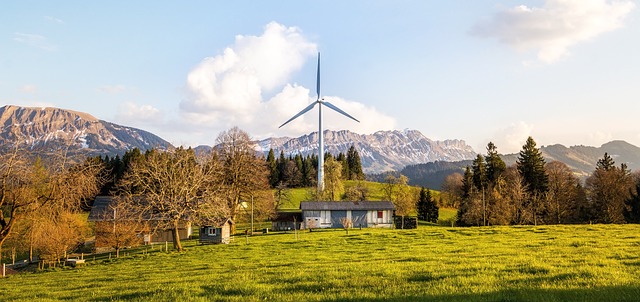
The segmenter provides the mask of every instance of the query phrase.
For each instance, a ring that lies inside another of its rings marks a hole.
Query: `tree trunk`
[[[180,239],[179,233],[178,222],[175,222],[172,230],[173,244],[174,249],[180,252],[183,250]]]

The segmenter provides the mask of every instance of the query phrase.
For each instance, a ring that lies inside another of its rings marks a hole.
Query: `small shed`
[[[301,211],[294,211],[296,212],[288,211],[277,211],[275,218],[271,219],[272,225],[272,230],[277,231],[283,231],[300,230],[302,226],[302,215]]]
[[[222,220],[218,223],[212,223],[200,226],[199,239],[200,244],[229,244],[231,237],[231,231],[233,222],[230,218]]]

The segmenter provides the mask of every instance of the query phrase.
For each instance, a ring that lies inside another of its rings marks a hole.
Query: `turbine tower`
[[[317,80],[316,86],[317,100],[295,115],[280,126],[278,127],[280,128],[300,116],[312,109],[317,103],[318,107],[318,123],[319,127],[318,134],[318,142],[319,146],[318,151],[318,169],[317,167],[318,174],[317,189],[319,195],[324,189],[324,153],[323,122],[322,109],[323,105],[357,122],[359,121],[334,105],[324,100],[320,95],[320,53],[318,53]]]

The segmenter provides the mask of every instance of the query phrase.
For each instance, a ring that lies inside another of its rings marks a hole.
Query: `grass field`
[[[436,226],[410,230],[351,230],[348,236],[343,230],[302,232],[296,241],[293,234],[272,234],[250,237],[248,245],[243,237],[238,237],[229,245],[196,246],[194,241],[188,241],[186,253],[160,252],[157,247],[144,255],[134,255],[115,260],[99,260],[77,269],[55,269],[51,271],[14,275],[0,281],[0,299],[10,301],[68,300],[72,301],[137,300],[164,301],[397,301],[638,301],[640,297],[640,225],[581,225],[572,226],[451,228]]]

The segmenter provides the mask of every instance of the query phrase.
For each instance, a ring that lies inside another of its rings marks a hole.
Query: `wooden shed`
[[[211,223],[200,227],[199,238],[199,242],[202,244],[229,244],[231,237],[231,231],[233,223],[232,219],[225,219],[218,223]]]

